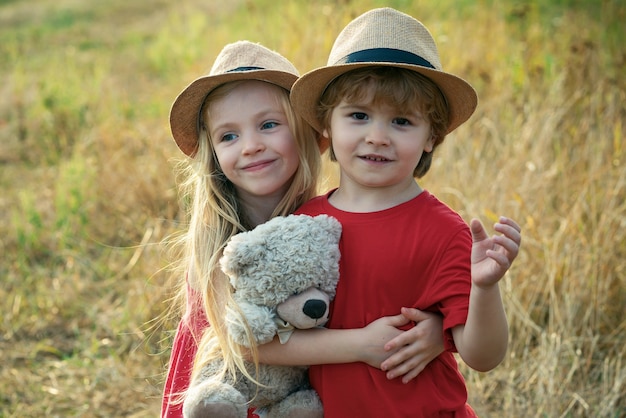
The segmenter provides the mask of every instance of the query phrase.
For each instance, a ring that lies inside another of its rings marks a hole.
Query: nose
[[[327,306],[325,301],[317,299],[311,299],[304,303],[303,310],[304,314],[313,319],[318,319],[324,316],[326,312]]]
[[[372,123],[366,137],[366,142],[373,145],[388,145],[390,141],[389,140],[387,129],[382,123]]]
[[[246,155],[254,154],[265,149],[265,145],[263,140],[258,133],[249,133],[243,140],[242,153]]]

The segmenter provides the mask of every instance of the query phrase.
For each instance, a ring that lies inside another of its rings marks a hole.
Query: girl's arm
[[[406,384],[418,375],[427,365],[444,351],[443,330],[443,318],[438,314],[423,311],[413,308],[403,308],[400,312],[408,319],[415,323],[414,327],[385,344],[385,350],[392,354],[382,363],[380,368],[387,372],[387,378],[391,380],[397,377],[402,377],[402,382]]]
[[[309,330],[296,330],[287,343],[281,345],[276,339],[270,343],[259,346],[260,363],[287,365],[305,365],[362,362],[379,369],[387,370],[387,377],[391,379],[402,376],[405,383],[411,380],[431,361],[443,351],[442,319],[439,315],[420,311],[416,309],[403,308],[402,314],[381,318],[360,329],[331,329],[321,328]],[[417,324],[406,332],[397,328],[409,324],[410,320]]]
[[[453,336],[458,352],[467,365],[479,371],[488,371],[496,367],[503,360],[508,344],[508,325],[502,302],[498,283],[508,269],[518,253],[521,240],[520,227],[513,221],[502,216],[494,228],[503,235],[489,237],[479,220],[473,219],[470,225],[473,237],[472,260],[472,284],[470,294],[468,317],[465,325],[452,328]]]
[[[379,318],[361,329],[337,329],[317,328],[305,330],[296,330],[285,344],[281,344],[276,337],[272,342],[258,346],[260,363],[280,365],[309,365],[363,362],[379,369],[382,361],[395,351],[387,352],[384,348],[385,343],[404,332],[396,328],[407,324],[410,321],[401,315]]]

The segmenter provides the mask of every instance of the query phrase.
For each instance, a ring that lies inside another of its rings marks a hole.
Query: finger
[[[502,216],[500,216],[499,219],[499,223],[508,225],[515,229],[516,231],[521,232],[521,227],[513,220],[509,218]]]
[[[432,319],[436,314],[419,310],[420,309],[403,307],[401,309],[401,315],[405,318],[405,322],[395,322],[392,326],[400,327],[405,325],[410,322],[417,323],[427,320]],[[410,344],[414,341],[415,337],[411,336],[410,331],[406,331],[386,343],[384,347],[385,351],[389,351],[397,348],[406,346]]]
[[[388,325],[395,327],[401,327],[408,324],[411,320],[411,319],[402,314],[386,317]]]
[[[494,236],[493,239],[494,243],[498,245],[504,249],[504,252],[508,252],[514,259],[516,257],[519,251],[519,244],[512,239],[500,236]]]
[[[424,320],[430,319],[432,313],[425,312],[415,308],[403,307],[401,309],[401,314],[406,318],[411,321],[416,322],[420,322]]]
[[[415,357],[411,357],[406,361],[402,363],[399,363],[395,366],[390,368],[390,370],[386,373],[386,377],[391,380],[398,377],[402,377],[402,382],[407,383],[411,380],[415,378],[425,367],[427,363],[416,359]]]
[[[386,342],[383,348],[386,351],[392,351],[398,348],[407,346],[412,341],[409,335],[407,335],[409,331],[401,331],[403,332],[399,335]]]
[[[479,242],[484,240],[488,238],[488,236],[485,229],[482,224],[478,219],[475,218],[470,221],[470,226],[473,242]]]
[[[493,228],[503,236],[512,240],[518,244],[521,242],[521,234],[518,230],[511,226],[502,224],[495,224]]]
[[[502,269],[506,271],[510,268],[512,261],[514,257],[510,258],[509,253],[505,253],[493,250],[487,250],[486,255],[497,263]]]
[[[395,377],[402,375],[409,370],[409,364],[404,362],[410,362],[416,355],[413,350],[411,350],[409,346],[403,345],[401,349],[389,356],[386,360],[381,363],[381,370],[391,372],[390,376]]]

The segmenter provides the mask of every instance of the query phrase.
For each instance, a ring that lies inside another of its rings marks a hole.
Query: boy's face
[[[299,165],[298,149],[289,127],[288,120],[280,100],[279,87],[260,81],[249,81],[238,86],[224,97],[216,100],[209,105],[210,121],[208,128],[215,153],[224,174],[236,187],[241,198],[251,197],[280,199],[285,193]]]
[[[418,110],[400,111],[390,106],[367,103],[348,103],[342,100],[332,111],[330,121],[330,130],[324,130],[324,136],[330,137],[334,153],[340,166],[342,183],[352,182],[362,187],[388,188],[414,184],[413,173],[424,151],[428,152],[432,151],[434,142],[429,121]]]

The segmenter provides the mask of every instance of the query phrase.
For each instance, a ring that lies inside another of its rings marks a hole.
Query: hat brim
[[[189,156],[194,156],[198,147],[199,125],[202,105],[210,92],[221,85],[232,81],[255,80],[267,82],[278,86],[290,91],[298,77],[294,74],[281,71],[261,69],[227,73],[211,76],[205,76],[198,78],[189,84],[175,99],[170,110],[170,123],[171,131],[175,141],[180,149]]]
[[[291,90],[290,99],[295,110],[321,134],[324,128],[317,117],[317,109],[318,103],[324,91],[335,78],[349,71],[365,67],[394,67],[407,69],[421,74],[427,77],[437,85],[445,97],[449,108],[449,125],[446,134],[451,132],[468,119],[476,109],[478,101],[476,92],[470,84],[459,77],[445,72],[416,65],[384,62],[361,62],[355,63],[340,64],[316,69],[305,74],[296,81]]]

